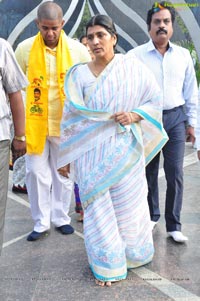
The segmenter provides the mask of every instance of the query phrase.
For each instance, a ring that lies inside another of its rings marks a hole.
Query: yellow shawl
[[[30,154],[40,154],[43,152],[47,134],[48,134],[48,90],[46,70],[45,55],[46,47],[43,39],[39,31],[34,41],[30,52],[28,66],[28,72],[29,86],[27,87],[26,100],[26,131],[27,153]],[[63,105],[65,99],[64,88],[64,80],[66,72],[73,64],[69,49],[67,43],[65,34],[63,30],[62,30],[56,50],[57,73],[58,77],[58,84],[60,92],[60,99]]]

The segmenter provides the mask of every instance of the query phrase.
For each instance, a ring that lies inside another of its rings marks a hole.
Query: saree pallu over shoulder
[[[162,106],[160,102],[159,91],[156,83],[152,78],[152,74],[138,61],[134,55],[116,55],[98,78],[86,96],[83,97],[83,89],[82,84],[79,79],[79,65],[72,67],[68,73],[65,82],[65,91],[67,98],[64,108],[63,117],[61,125],[61,136],[60,153],[57,167],[61,167],[78,159],[92,151],[97,152],[102,152],[102,144],[104,148],[109,147],[109,139],[116,136],[116,142],[114,146],[104,158],[102,157],[98,165],[91,169],[89,175],[80,176],[79,189],[85,192],[81,196],[82,204],[85,207],[93,201],[97,195],[101,195],[107,189],[130,171],[143,155],[143,150],[145,147],[145,154],[147,163],[156,155],[167,141],[167,136],[162,126]],[[120,111],[135,112],[145,119],[141,122],[133,124],[129,127],[124,127],[116,123],[111,117],[114,113]],[[82,185],[85,189],[81,189]]]
[[[27,153],[30,154],[41,154],[43,151],[46,139],[48,132],[48,87],[46,67],[46,46],[40,33],[38,33],[35,38],[30,52],[28,64],[28,73],[29,85],[26,92],[26,131]],[[64,90],[64,79],[66,72],[73,64],[67,42],[67,38],[63,30],[61,33],[58,44],[56,50],[57,77],[59,89],[61,103],[64,104],[65,95]],[[37,93],[37,98],[35,97],[35,93]]]

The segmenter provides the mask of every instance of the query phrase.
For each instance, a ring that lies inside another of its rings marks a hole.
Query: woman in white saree
[[[108,16],[96,15],[88,23],[86,29],[89,46],[94,56],[93,60],[87,64],[76,65],[68,72],[65,83],[66,98],[61,127],[61,135],[60,154],[58,162],[59,173],[65,176],[69,176],[69,164],[73,167],[74,177],[79,186],[80,197],[84,211],[84,239],[90,267],[98,284],[110,286],[112,282],[127,278],[127,270],[149,263],[153,259],[154,250],[147,198],[147,187],[145,175],[145,164],[151,160],[162,147],[167,140],[167,136],[162,127],[162,106],[160,102],[159,90],[152,74],[146,68],[134,55],[114,54],[114,48],[117,42],[117,34],[112,20]]]

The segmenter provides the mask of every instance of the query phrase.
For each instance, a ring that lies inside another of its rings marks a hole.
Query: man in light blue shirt
[[[170,39],[173,34],[173,25],[175,18],[175,9],[165,1],[159,3],[157,1],[148,12],[147,17],[147,21],[148,29],[151,39],[148,43],[137,47],[131,51],[149,67],[153,72],[161,89],[163,98],[163,121],[164,127],[169,137],[169,140],[163,149],[164,165],[164,169],[167,182],[166,200],[165,213],[166,227],[168,234],[177,242],[184,242],[189,239],[181,233],[181,229],[180,214],[182,205],[183,193],[183,162],[186,136],[188,141],[194,142],[194,127],[196,122],[197,98],[198,93],[195,72],[192,59],[188,50],[171,43]],[[158,179],[160,153],[150,162],[146,169],[146,173],[148,185],[148,199],[153,229],[160,216],[159,202]]]
[[[22,71],[17,63],[13,50],[7,41],[1,38],[0,39],[0,256],[3,242],[3,233],[7,200],[8,184],[9,168],[11,131],[11,125],[13,121],[14,137],[12,141],[12,145],[13,159],[16,159],[26,153],[25,128],[25,115],[23,102],[22,98],[21,89],[27,86],[28,82]]]

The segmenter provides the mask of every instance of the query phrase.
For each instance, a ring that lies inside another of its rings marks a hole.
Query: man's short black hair
[[[158,2],[154,2],[154,3],[151,9],[148,11],[147,16],[147,20],[148,30],[150,30],[152,18],[152,15],[157,12],[158,12],[163,9],[168,9],[171,15],[172,24],[174,23],[176,14],[175,7],[174,9],[173,4],[169,3],[166,1],[161,1],[160,3]]]

